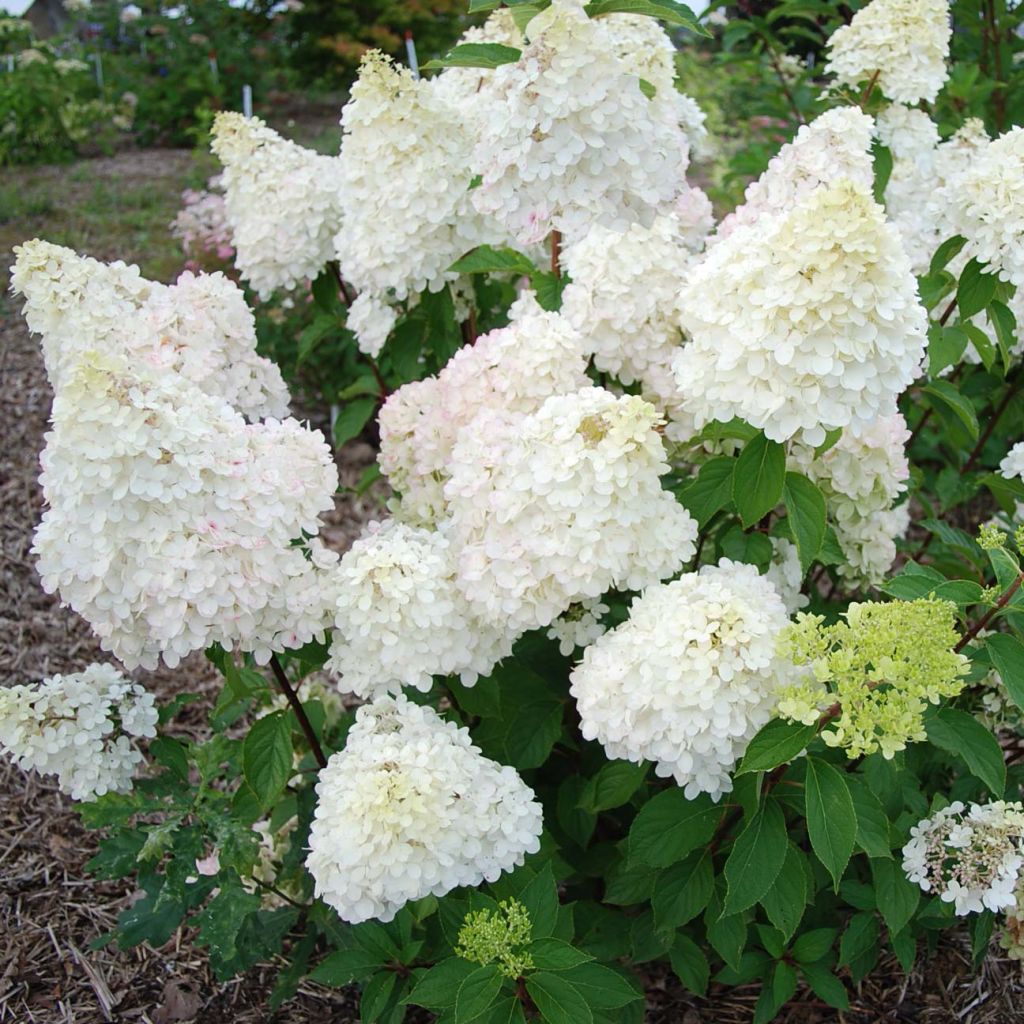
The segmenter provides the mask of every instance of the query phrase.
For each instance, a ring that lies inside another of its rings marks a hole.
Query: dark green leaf
[[[839,965],[853,967],[856,962],[868,956],[877,949],[879,927],[876,915],[870,911],[863,911],[854,915],[850,920],[840,944]]]
[[[1003,303],[997,300],[992,300],[988,307],[988,315],[995,332],[1005,372],[1009,372],[1014,350],[1017,343],[1017,333],[1021,326],[1017,324],[1014,313]]]
[[[576,948],[569,943],[562,940],[550,937],[536,939],[529,945],[528,950],[533,959],[535,968],[539,970],[556,971],[563,971],[593,960],[593,956]]]
[[[630,830],[629,844],[630,858],[655,867],[666,867],[680,860],[693,850],[707,843],[713,834],[722,812],[703,794],[689,801],[678,788],[673,788],[656,795],[641,808]]]
[[[189,776],[189,767],[187,749],[181,742],[171,737],[162,736],[150,741],[149,746],[149,754],[156,762],[167,768],[181,780],[187,783]]]
[[[635,982],[631,982],[617,972],[602,964],[590,962],[568,970],[563,975],[584,998],[590,1006],[596,1009],[617,1009],[637,1000],[643,994]]]
[[[545,311],[556,312],[561,309],[563,291],[568,282],[568,278],[544,271],[534,271],[530,276],[530,282],[538,303]]]
[[[842,1010],[849,1009],[850,1004],[848,994],[843,984],[826,965],[814,963],[802,965],[801,972],[813,992],[831,1007]]]
[[[787,941],[793,934],[802,918],[809,897],[807,880],[808,874],[804,854],[794,844],[789,843],[783,865],[771,887],[760,900],[770,921],[782,934]]]
[[[624,13],[651,16],[670,24],[683,26],[699,35],[707,36],[711,35],[699,22],[697,18],[689,8],[673,0],[592,0],[583,8],[591,18],[613,13]]]
[[[453,263],[449,269],[454,272],[469,274],[478,273],[507,272],[528,275],[534,272],[536,268],[530,259],[517,251],[505,248],[499,249],[484,245],[477,247]]]
[[[656,927],[660,929],[670,929],[680,927],[699,915],[707,905],[714,888],[714,870],[712,857],[706,848],[660,872],[654,886],[652,905]]]
[[[881,804],[865,783],[859,778],[847,776],[847,782],[856,812],[857,825],[856,844],[871,858],[891,858],[891,849],[888,820]]]
[[[358,436],[372,417],[378,403],[378,398],[374,397],[357,399],[346,402],[342,405],[333,425],[333,435],[335,446],[339,447]]]
[[[1002,633],[993,633],[985,638],[985,647],[989,654],[991,660],[1010,696],[1018,708],[1024,710],[1024,645],[1016,637]]]
[[[382,960],[363,949],[356,948],[337,951],[328,955],[310,974],[311,979],[325,985],[333,987],[344,987],[356,981],[364,981],[383,966]]]
[[[900,933],[913,916],[920,902],[921,888],[909,881],[901,868],[891,859],[871,859],[871,867],[876,889],[878,908],[891,934]]]
[[[979,428],[976,414],[972,403],[958,391],[956,387],[947,381],[935,380],[922,389],[925,394],[953,412],[966,428],[973,439],[977,439],[979,434]]]
[[[502,976],[497,966],[491,964],[478,967],[462,980],[457,992],[455,1003],[455,1024],[467,1024],[486,1010],[496,999],[502,983]]]
[[[928,374],[935,378],[945,369],[958,363],[963,356],[969,339],[966,329],[961,325],[944,326],[935,321],[928,328]]]
[[[680,501],[697,521],[700,527],[704,527],[712,517],[732,500],[733,474],[737,459],[725,456],[712,459],[701,467],[695,478],[679,488],[677,493]]]
[[[930,262],[929,272],[933,274],[943,270],[946,266],[962,249],[966,243],[966,239],[959,235],[955,235],[941,243]]]
[[[686,988],[700,996],[705,995],[710,975],[710,970],[707,958],[699,946],[688,936],[681,934],[676,937],[675,943],[670,953],[670,961],[673,971]]]
[[[854,804],[844,775],[829,763],[813,757],[808,757],[805,795],[808,832],[812,847],[816,855],[832,876],[836,891],[853,851],[857,826]]]
[[[628,761],[611,761],[602,766],[596,775],[589,780],[582,793],[579,805],[583,810],[594,813],[619,807],[628,802],[634,793],[644,781],[648,768],[648,763],[635,764]]]
[[[360,1000],[360,1019],[363,1024],[375,1024],[380,1021],[386,1009],[398,979],[396,974],[390,970],[383,970],[373,975],[363,987]]]
[[[1000,799],[1006,787],[1006,771],[1001,748],[994,735],[969,713],[946,707],[926,716],[926,728],[929,741],[945,751],[963,758],[972,774],[985,784],[994,799]]]
[[[893,159],[891,151],[876,139],[872,145],[874,172],[873,197],[878,204],[884,204],[884,195],[893,167]]]
[[[957,288],[957,306],[959,319],[968,320],[987,307],[994,297],[998,280],[994,273],[987,272],[985,266],[976,259],[971,259],[961,273]]]
[[[797,989],[797,976],[793,966],[781,961],[775,964],[768,982],[762,988],[756,1005],[752,1024],[767,1024],[774,1019],[785,1003],[791,999]]]
[[[430,61],[421,66],[423,70],[433,70],[450,67],[472,67],[492,69],[518,61],[522,52],[517,48],[495,43],[464,43],[454,47],[442,58]]]
[[[732,491],[733,500],[744,526],[749,528],[757,523],[781,501],[785,479],[785,449],[780,443],[770,440],[761,432],[745,446],[736,463]]]
[[[559,906],[557,890],[550,862],[544,866],[525,887],[519,897],[529,913],[532,924],[532,934],[535,939],[550,936],[555,929]]]
[[[760,900],[771,887],[782,868],[787,854],[788,841],[784,814],[776,800],[768,798],[736,839],[724,868],[724,874],[728,888],[723,910],[725,915],[741,912]]]
[[[475,969],[475,965],[457,956],[452,956],[435,965],[421,977],[405,1001],[433,1010],[438,1010],[454,1006],[457,993],[462,983]]]
[[[236,942],[243,923],[248,916],[257,912],[261,906],[260,895],[246,891],[238,877],[222,882],[217,894],[193,920],[198,927],[198,944],[208,948],[213,955],[222,961],[231,960],[236,954]]]
[[[783,498],[791,524],[793,536],[798,552],[802,571],[806,572],[820,551],[825,537],[826,521],[826,504],[824,496],[818,487],[806,477],[801,474],[786,472],[784,480]]]
[[[587,1000],[578,988],[564,974],[555,974],[542,971],[528,976],[526,984],[527,991],[548,1024],[590,1024],[594,1018]]]
[[[751,772],[767,771],[792,760],[800,754],[816,734],[816,727],[787,721],[782,719],[772,719],[754,736],[747,748],[736,774],[738,776]]]
[[[799,963],[804,964],[813,963],[823,959],[832,947],[838,934],[838,930],[834,928],[819,928],[804,933],[795,940],[792,947],[792,953],[795,960]]]
[[[243,768],[246,781],[264,809],[270,808],[283,790],[293,770],[293,751],[290,724],[285,712],[273,712],[255,722],[246,737],[243,748]]]

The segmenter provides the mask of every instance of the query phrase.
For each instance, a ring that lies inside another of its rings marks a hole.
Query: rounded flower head
[[[781,679],[775,649],[777,636],[787,623],[786,609],[771,583],[752,566],[725,560],[718,567],[706,566],[671,583],[649,587],[633,604],[628,620],[585,649],[582,662],[572,671],[570,692],[576,698],[584,738],[599,740],[610,758],[655,761],[658,776],[673,777],[690,799],[703,791],[716,799],[732,788],[730,773],[752,737],[770,718]]]
[[[41,334],[46,371],[54,388],[60,390],[68,368],[77,365],[84,353],[93,351],[125,358],[145,371],[177,374],[209,395],[222,399],[250,419],[287,414],[289,396],[277,366],[256,353],[255,321],[240,289],[222,274],[182,274],[176,284],[167,286],[141,278],[138,268],[118,262],[108,265],[53,244],[34,239],[17,248],[11,287],[25,297],[25,316],[31,330]]]
[[[498,242],[497,233],[475,214],[469,200],[471,136],[461,110],[450,105],[444,95],[431,81],[414,79],[409,70],[398,67],[377,50],[364,56],[358,79],[341,116],[344,131],[340,159],[341,188],[345,197],[344,212],[334,243],[343,276],[354,285],[369,308],[412,296],[424,290],[437,291],[457,276],[447,268],[466,251],[483,242]],[[352,325],[363,351],[376,355],[386,336],[379,310],[370,322],[362,310]]]
[[[600,388],[589,388],[547,399],[536,412],[522,418],[477,420],[453,449],[451,477],[445,488],[451,518],[450,535],[458,550],[458,585],[483,617],[506,623],[514,631],[546,626],[575,602],[598,597],[611,587],[638,589],[671,575],[693,555],[696,523],[659,481],[668,468],[653,406],[636,396],[616,397]]]
[[[1000,801],[967,807],[958,800],[911,828],[911,839],[903,848],[903,869],[911,882],[915,882],[926,892],[935,892],[945,902],[953,903],[956,914],[960,916],[985,910],[998,911],[1016,906],[1015,892],[1024,858],[1024,804]]]
[[[445,514],[444,486],[449,476],[453,449],[462,431],[484,410],[500,410],[508,414],[524,414],[535,411],[546,398],[587,386],[585,338],[562,316],[536,308],[522,313],[510,326],[483,334],[474,345],[461,348],[437,376],[405,384],[388,398],[379,415],[381,441],[379,462],[392,487],[402,496],[395,512],[405,520],[423,525],[438,522]]]
[[[698,429],[710,421],[741,417],[781,443],[796,436],[811,446],[821,444],[830,429],[849,427],[855,435],[876,419],[896,412],[896,398],[916,377],[924,354],[927,316],[917,297],[917,285],[896,233],[865,186],[846,180],[818,189],[785,213],[761,217],[751,225],[739,227],[710,250],[691,272],[681,295],[682,325],[692,340],[676,356],[674,369],[686,410],[693,414]]]
[[[224,166],[223,178],[226,212],[236,253],[235,262],[242,276],[264,300],[278,289],[290,289],[308,279],[314,279],[334,255],[333,238],[337,231],[343,194],[337,158],[320,155],[278,135],[258,117],[246,118],[236,112],[221,112],[214,120],[212,150]]]
[[[490,882],[522,863],[526,854],[537,852],[542,825],[541,806],[514,770],[483,757],[466,730],[440,718],[432,708],[414,705],[403,698],[384,697],[359,709],[344,750],[333,755],[318,777],[316,814],[311,828],[306,865],[315,882],[315,892],[345,920],[354,924],[373,918],[389,922],[404,904],[431,894],[440,897],[455,888]]]
[[[477,210],[496,217],[523,245],[539,241],[552,230],[562,231],[569,242],[583,236],[595,222],[620,229],[637,220],[650,223],[659,207],[671,201],[682,187],[686,161],[685,138],[677,126],[666,122],[641,90],[638,74],[614,56],[612,35],[601,19],[589,19],[580,0],[556,0],[526,26],[528,43],[517,63],[499,66],[484,87],[481,101],[490,108],[472,158],[472,169],[483,177],[480,186],[470,193]]]
[[[130,791],[134,770],[144,759],[133,740],[155,736],[158,717],[153,696],[110,665],[94,663],[80,673],[50,676],[40,684],[0,687],[0,750],[8,754],[20,768],[54,776],[61,791],[78,800],[91,800],[110,792]]]
[[[122,359],[86,352],[68,372],[55,396],[41,479],[46,507],[33,544],[44,589],[54,592],[91,624],[104,646],[128,666],[155,667],[159,654],[172,668],[184,655],[217,642],[229,648],[237,645],[265,661],[273,650],[299,647],[323,631],[330,603],[320,583],[320,570],[332,557],[312,542],[306,549],[293,543],[319,530],[318,514],[332,507],[338,472],[321,433],[309,431],[293,420],[248,424],[229,406],[174,375],[146,373]]]
[[[873,0],[858,11],[848,25],[841,26],[832,35],[828,42],[829,58],[825,71],[836,75],[836,83],[853,87],[876,76],[877,85],[891,101],[913,105],[921,101],[934,102],[947,77],[946,61],[948,57],[951,32],[948,0]]]
[[[455,560],[448,540],[440,533],[392,521],[371,524],[365,534],[342,556],[336,575],[337,597],[334,635],[328,669],[340,675],[343,689],[369,698],[409,685],[425,692],[431,688],[434,675],[459,675],[465,685],[472,685],[480,675],[488,675],[496,663],[511,652],[513,637],[478,620],[455,584]]]

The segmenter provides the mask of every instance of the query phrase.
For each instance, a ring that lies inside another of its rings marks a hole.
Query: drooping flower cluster
[[[218,642],[228,648],[238,645],[264,662],[273,650],[301,646],[324,630],[330,602],[316,569],[330,564],[332,555],[313,542],[305,549],[292,543],[319,530],[318,514],[332,507],[338,474],[323,436],[291,420],[249,424],[229,406],[170,373],[142,373],[120,356],[85,353],[67,372],[56,392],[41,481],[47,506],[34,540],[42,584],[85,618],[102,641],[126,666],[154,668],[160,655],[172,667],[186,654]]]
[[[338,159],[318,154],[280,136],[257,117],[246,118],[235,112],[221,112],[215,119],[212,131],[212,150],[224,166],[223,181],[226,209],[240,274],[264,300],[278,289],[290,289],[308,279],[314,279],[334,256],[333,242],[345,198]]]
[[[221,176],[217,175],[208,182],[207,188],[203,190],[187,189],[182,194],[183,205],[171,225],[172,234],[180,241],[186,257],[195,263],[208,255],[221,260],[230,260],[234,255],[231,229],[228,222],[225,198],[223,193]]]
[[[572,671],[570,691],[577,701],[583,737],[600,741],[609,757],[655,761],[658,776],[674,778],[690,799],[703,791],[716,799],[733,788],[730,774],[752,737],[770,719],[783,678],[775,644],[787,621],[786,609],[771,583],[752,566],[724,559],[717,567],[706,566],[671,583],[648,588],[633,604],[627,621],[586,648],[581,663]]]
[[[445,515],[444,486],[449,477],[452,452],[459,435],[482,411],[500,409],[504,414],[516,416],[535,411],[544,400],[554,395],[574,391],[587,385],[585,339],[563,317],[537,309],[520,314],[507,328],[495,330],[479,338],[475,345],[460,349],[437,376],[409,383],[392,394],[382,408],[379,417],[381,439],[379,461],[393,488],[402,496],[397,512],[405,520],[420,524],[434,524]]]
[[[491,882],[539,849],[542,810],[516,772],[482,756],[466,729],[441,719],[433,709],[412,704],[403,697],[385,697],[359,709],[344,750],[333,755],[317,782],[318,802],[309,838],[310,851],[306,864],[315,882],[315,891],[347,921],[357,923],[373,918],[388,922],[405,903],[432,894],[440,897],[456,887]]]
[[[923,715],[928,705],[960,693],[969,659],[956,651],[955,604],[934,598],[916,600],[851,604],[841,621],[827,627],[822,616],[801,613],[780,637],[780,652],[797,666],[808,668],[800,681],[783,687],[777,709],[781,717],[815,725],[827,710],[831,718],[820,734],[827,745],[844,748],[851,759],[880,750],[885,759],[904,749],[907,743],[926,739]]]
[[[588,18],[581,0],[557,0],[533,18],[525,30],[528,43],[517,63],[499,66],[484,87],[482,101],[494,114],[485,119],[470,163],[482,182],[470,195],[478,211],[495,217],[523,244],[535,243],[557,229],[571,242],[579,238],[596,223],[622,230],[635,221],[650,223],[659,208],[671,202],[681,189],[687,158],[685,137],[678,127],[662,118],[642,91],[637,73],[614,56],[612,35],[600,19]]]
[[[812,446],[822,444],[829,430],[848,427],[856,435],[876,419],[896,412],[896,399],[917,375],[924,353],[927,316],[917,297],[917,285],[897,235],[866,187],[847,179],[820,188],[782,214],[759,217],[751,226],[739,227],[712,248],[690,273],[681,295],[682,325],[692,340],[678,353],[674,366],[683,401],[699,428],[711,421],[741,417],[779,442],[795,437]]]
[[[609,588],[641,589],[675,573],[693,554],[696,523],[659,481],[668,468],[663,445],[656,431],[657,410],[637,396],[617,397],[597,387],[548,398],[535,413],[517,420],[477,420],[453,449],[451,477],[445,488],[451,518],[450,535],[457,549],[459,587],[480,613],[519,631],[548,625],[572,603],[601,596]]]
[[[1015,892],[1024,858],[1024,807],[1021,803],[1000,801],[967,807],[958,800],[911,828],[911,840],[903,847],[903,868],[908,878],[926,892],[935,893],[945,902],[953,904],[956,915],[1004,910],[1016,906]]]
[[[785,214],[797,204],[806,201],[813,192],[842,180],[848,180],[870,191],[874,179],[871,153],[872,119],[856,107],[840,107],[824,113],[808,124],[801,126],[793,140],[783,146],[771,160],[765,172],[746,188],[743,204],[721,221],[711,244],[727,237],[739,227],[754,225],[764,215]]]
[[[466,251],[483,242],[496,240],[498,232],[472,211],[469,187],[474,172],[469,167],[472,139],[461,111],[449,104],[433,82],[414,79],[410,71],[398,67],[377,50],[366,54],[350,98],[341,115],[344,134],[340,158],[341,188],[344,194],[344,211],[334,243],[343,276],[360,292],[350,311],[349,326],[356,332],[361,350],[376,356],[397,318],[389,303],[406,299],[424,290],[438,291],[457,276],[447,268]]]
[[[61,791],[78,800],[91,800],[110,792],[127,792],[131,787],[134,770],[144,759],[134,740],[156,736],[157,713],[152,695],[109,665],[94,663],[81,672],[49,677],[39,684],[0,687],[0,747],[21,769],[54,776]]]
[[[921,101],[934,102],[947,77],[947,63],[951,33],[949,5],[947,0],[872,0],[856,13],[850,23],[835,30],[828,41],[829,60],[824,70],[835,75],[837,84],[855,87],[869,80],[875,80],[879,89],[892,101],[912,105]]]
[[[340,675],[344,689],[369,698],[388,692],[398,693],[403,685],[429,691],[434,675],[459,675],[464,683],[471,686],[480,675],[488,675],[498,661],[511,653],[512,639],[502,628],[489,626],[475,615],[457,587],[455,561],[450,543],[442,533],[391,521],[373,524],[342,558],[333,581],[338,589],[334,635],[328,669]]]
[[[178,376],[209,395],[228,403],[249,419],[287,415],[289,395],[276,364],[257,354],[255,322],[240,289],[222,274],[182,274],[176,284],[169,286],[143,279],[137,267],[118,262],[109,265],[48,242],[33,240],[17,248],[11,288],[25,297],[25,317],[32,331],[41,334],[47,374],[55,389],[60,389],[69,367],[77,367],[86,351],[126,359],[141,372]]]
[[[811,478],[825,494],[837,537],[846,559],[838,568],[840,575],[854,583],[878,584],[889,570],[896,556],[895,540],[906,532],[910,520],[907,505],[894,505],[906,487],[909,470],[905,449],[910,433],[901,414],[891,416],[882,417],[866,427],[859,437],[845,431],[833,446],[819,456],[808,446],[796,444],[791,447],[790,458],[794,466]]]

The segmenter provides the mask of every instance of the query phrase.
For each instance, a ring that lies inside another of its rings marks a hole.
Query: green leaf
[[[985,638],[985,647],[988,652],[992,662],[1011,698],[1019,709],[1024,709],[1024,644],[1014,637],[1003,633],[994,633]]]
[[[567,942],[551,937],[546,937],[533,940],[528,947],[528,951],[532,957],[536,970],[561,971],[575,967],[593,960],[593,956],[578,949]]]
[[[468,13],[472,14],[486,12],[496,9],[500,4],[502,0],[469,0]]]
[[[928,328],[928,372],[930,377],[936,377],[946,368],[959,362],[965,351],[969,338],[965,327],[960,325],[944,326],[934,321]]]
[[[756,524],[781,501],[785,479],[785,450],[783,445],[769,439],[761,432],[745,446],[736,463],[732,489],[733,500],[744,526],[748,528]]]
[[[972,438],[976,440],[979,435],[979,428],[976,414],[972,403],[958,391],[955,386],[946,381],[936,380],[931,382],[922,389],[924,393],[953,412],[965,426]]]
[[[995,332],[997,341],[1005,372],[1009,372],[1017,339],[1017,331],[1022,326],[1017,324],[1014,313],[1003,303],[994,299],[988,305],[988,315]]]
[[[384,965],[381,958],[360,948],[353,948],[330,953],[310,974],[311,980],[333,987],[344,987],[354,982],[367,979]]]
[[[998,279],[994,273],[986,272],[985,265],[972,258],[961,273],[957,288],[957,306],[959,319],[968,320],[987,307],[995,295]]]
[[[907,879],[902,869],[891,859],[871,859],[871,867],[876,889],[878,908],[891,934],[896,934],[902,931],[914,915],[920,902],[921,889]]]
[[[563,292],[568,283],[568,278],[545,271],[536,270],[530,274],[530,282],[533,289],[538,303],[542,309],[551,312],[557,312],[561,309]]]
[[[423,70],[435,70],[450,67],[473,67],[491,69],[507,64],[516,62],[521,57],[521,51],[517,48],[495,43],[464,43],[454,47],[442,58],[430,61],[421,66]]]
[[[736,774],[738,776],[752,772],[767,771],[775,768],[781,764],[791,761],[801,753],[816,734],[816,727],[787,721],[782,719],[771,719],[750,741]]]
[[[676,937],[675,943],[670,953],[669,958],[673,971],[685,987],[696,994],[702,996],[706,994],[710,974],[710,970],[707,958],[699,946],[688,936],[681,934]]]
[[[644,96],[649,99],[653,99],[657,92],[656,87],[646,79],[640,78],[639,81],[639,87]]]
[[[475,969],[475,965],[457,956],[452,956],[435,965],[422,976],[404,1001],[433,1010],[439,1010],[454,1006],[457,994],[462,983]]]
[[[687,7],[673,0],[592,0],[584,8],[587,14],[593,18],[612,13],[625,13],[651,16],[670,24],[683,26],[699,35],[710,36],[710,32],[701,25],[692,11]]]
[[[674,788],[658,794],[643,806],[632,824],[629,837],[630,858],[655,867],[666,867],[682,859],[693,850],[705,844],[711,839],[722,812],[703,794],[692,800],[686,799],[681,790]]]
[[[982,329],[971,323],[960,325],[977,352],[985,369],[991,371],[994,365],[996,356],[996,350],[988,336]],[[995,302],[989,308],[991,312]]]
[[[836,891],[853,851],[857,827],[854,804],[844,774],[827,762],[814,757],[808,757],[805,793],[808,834],[815,854],[832,876]]]
[[[378,403],[378,398],[374,397],[351,400],[343,404],[334,422],[333,429],[334,444],[337,448],[358,436],[372,417]]]
[[[799,963],[804,964],[816,962],[824,958],[831,949],[838,934],[838,928],[817,928],[802,934],[793,942],[792,951],[794,959]]]
[[[590,1006],[596,1009],[618,1009],[640,998],[643,994],[636,983],[628,980],[622,975],[602,964],[592,962],[567,970],[563,975],[584,998]]]
[[[497,966],[492,963],[475,968],[460,984],[455,998],[455,1024],[467,1024],[486,1010],[496,999],[502,983],[502,976]]]
[[[655,883],[651,900],[656,928],[660,930],[680,927],[699,915],[705,909],[714,889],[714,871],[713,860],[708,850],[704,849],[660,872]]]
[[[198,929],[198,944],[208,948],[213,955],[222,961],[230,960],[237,954],[236,943],[245,918],[259,911],[262,904],[260,896],[246,891],[238,877],[234,876],[228,881],[222,882],[218,893],[194,919]]]
[[[1006,770],[1001,748],[994,735],[971,715],[965,712],[946,707],[926,716],[925,723],[929,741],[941,749],[963,758],[972,774],[985,784],[994,799],[1001,799],[1006,787]]]
[[[702,529],[713,516],[732,500],[733,474],[737,459],[724,456],[712,459],[703,465],[694,479],[688,482],[677,490],[677,497],[697,521]]]
[[[381,1019],[386,1009],[398,979],[397,975],[392,970],[384,970],[376,973],[363,987],[360,999],[360,1019],[363,1024],[374,1024]]]
[[[891,151],[876,139],[872,145],[874,172],[873,197],[879,205],[884,205],[884,195],[893,167],[893,159]]]
[[[256,720],[245,739],[243,747],[243,769],[246,781],[264,809],[269,809],[283,790],[292,772],[293,766],[293,750],[290,725],[286,712],[278,711]]]
[[[959,235],[954,235],[939,246],[932,258],[929,269],[929,273],[934,274],[944,269],[949,262],[960,252],[966,243],[966,239]]]
[[[637,789],[642,785],[648,770],[647,761],[637,764],[627,761],[612,761],[605,764],[588,782],[582,793],[579,805],[585,811],[594,813],[619,807],[628,802]]]
[[[771,887],[782,868],[787,854],[788,841],[784,813],[776,800],[768,798],[737,838],[724,867],[727,889],[723,912],[724,916],[741,912],[760,900]]]
[[[808,900],[808,871],[804,854],[791,841],[788,846],[784,863],[772,885],[760,901],[770,921],[783,935],[787,941],[793,935],[803,916]]]
[[[756,1005],[752,1024],[767,1024],[774,1019],[783,1006],[795,993],[797,986],[797,977],[795,969],[787,963],[780,961],[775,964],[767,984],[763,985]]]
[[[738,969],[747,940],[748,929],[745,916],[743,913],[723,916],[721,912],[722,906],[719,894],[715,892],[703,918],[706,930],[707,940],[713,948],[729,966]]]
[[[484,245],[474,249],[453,263],[448,269],[454,272],[468,274],[479,273],[508,272],[526,275],[532,274],[536,268],[530,259],[517,251],[506,248],[499,249]]]
[[[526,983],[527,991],[548,1024],[590,1024],[594,1018],[587,1000],[578,988],[562,974],[555,974],[541,971],[528,977]]]
[[[856,844],[871,858],[891,858],[891,848],[888,820],[880,802],[862,780],[848,775],[846,779],[855,808],[857,821]]]
[[[844,985],[832,972],[828,967],[822,964],[802,964],[801,971],[810,988],[814,993],[831,1007],[842,1010],[850,1009],[849,997]]]
[[[825,537],[826,521],[826,501],[820,489],[806,477],[800,474],[787,472],[784,478],[783,498],[792,527],[793,536],[798,552],[802,571],[806,573],[820,551]]]
[[[543,938],[551,935],[555,929],[559,906],[558,895],[550,860],[531,880],[522,891],[519,898],[528,911],[532,925],[533,938]]]
[[[879,927],[876,915],[870,911],[863,911],[856,914],[851,918],[840,944],[839,965],[850,967],[855,974],[858,963],[870,959],[873,964],[873,957],[877,955],[877,946],[879,934]]]
[[[301,366],[309,357],[322,341],[335,332],[339,334],[349,333],[340,321],[336,315],[322,315],[316,317],[310,324],[303,329],[299,336],[296,359],[296,367]]]
[[[189,778],[189,767],[187,750],[184,744],[172,737],[160,736],[150,741],[148,749],[151,758],[163,766],[167,768],[181,780],[186,783]]]

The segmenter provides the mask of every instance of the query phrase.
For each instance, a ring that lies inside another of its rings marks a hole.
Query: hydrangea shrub
[[[19,248],[13,277],[56,393],[41,475],[47,507],[33,544],[44,588],[83,617],[127,671],[204,652],[225,677],[204,740],[185,738],[175,718],[194,695],[181,692],[162,707],[111,663],[11,688],[0,701],[0,745],[24,767],[54,776],[102,838],[90,868],[104,878],[135,874],[143,896],[123,911],[109,941],[163,945],[187,921],[222,979],[270,958],[282,966],[271,1004],[281,1006],[304,979],[360,987],[362,1019],[397,1024],[417,1005],[447,1024],[641,1022],[645,965],[662,959],[689,990],[758,983],[754,1021],[769,1022],[802,987],[838,1011],[888,947],[908,973],[945,930],[967,924],[977,962],[993,937],[1022,957],[1024,818],[1015,741],[1024,705],[1024,403],[1020,402],[1024,268],[1024,154],[1019,127],[993,137],[974,119],[946,130],[926,108],[946,82],[949,35],[945,4],[874,0],[833,36],[819,107],[723,217],[686,177],[691,157],[712,147],[699,107],[674,87],[672,41],[653,16],[698,30],[681,5],[555,2],[495,10],[422,80],[371,53],[344,112],[339,156],[308,153],[255,119],[222,114],[212,144],[226,166],[214,226],[252,292],[308,304],[313,316],[297,345],[341,368],[333,443],[372,436],[392,496],[347,552],[333,551],[319,534],[339,481],[326,437],[289,415],[289,387],[258,345],[244,289],[222,274],[185,274],[170,287],[36,239]]]

